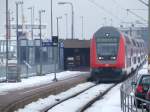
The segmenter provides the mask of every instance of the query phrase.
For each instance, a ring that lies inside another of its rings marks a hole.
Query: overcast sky
[[[123,22],[130,22],[135,23],[135,21],[140,21],[138,22],[146,23],[146,22],[139,18],[127,12],[125,9],[146,9],[144,10],[132,10],[132,11],[140,16],[146,20],[147,20],[147,15],[148,11],[146,10],[149,8],[137,0],[53,0],[53,7],[54,33],[56,36],[56,17],[58,16],[62,16],[62,18],[59,22],[60,26],[60,37],[62,38],[66,37],[66,19],[64,14],[67,13],[68,15],[68,38],[71,38],[71,7],[68,5],[58,5],[57,3],[60,1],[65,1],[72,2],[74,6],[75,18],[75,37],[77,38],[81,38],[82,31],[81,29],[82,27],[81,16],[83,16],[84,22],[83,26],[84,28],[84,38],[88,39],[92,37],[93,34],[96,30],[104,25],[112,25],[116,27],[119,27],[120,25],[129,26],[131,25]],[[46,32],[45,30],[44,33],[47,37],[50,37],[51,33],[50,32],[50,0],[24,0],[24,9],[25,21],[26,23],[30,23],[30,14],[28,9],[27,8],[31,6],[35,6],[35,19],[38,18],[38,12],[41,8],[42,9],[46,10],[45,14],[43,14],[42,19],[42,23],[46,24],[47,26]],[[0,35],[1,35],[5,34],[4,30],[5,18],[5,0],[0,0]],[[15,19],[15,1],[17,0],[9,0],[9,9],[13,11],[12,15]],[[38,23],[37,19],[34,23]],[[142,0],[146,2],[148,1],[146,0]],[[19,7],[20,11],[21,13],[21,7],[20,9]],[[18,19],[21,21],[21,18]]]

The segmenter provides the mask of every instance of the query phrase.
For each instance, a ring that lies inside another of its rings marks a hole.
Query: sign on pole
[[[58,36],[52,36],[52,45],[56,47],[58,46]]]

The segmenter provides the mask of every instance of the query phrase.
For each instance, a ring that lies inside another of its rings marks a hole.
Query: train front
[[[120,80],[122,78],[123,72],[122,72],[125,66],[125,44],[123,36],[121,34],[116,28],[112,27],[103,27],[97,31],[94,35],[91,41],[90,59],[91,71],[92,78],[95,80],[106,81]]]

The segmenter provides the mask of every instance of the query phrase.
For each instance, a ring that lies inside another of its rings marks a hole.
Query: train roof
[[[117,28],[110,26],[104,26],[106,27],[102,27],[95,32],[94,36],[97,37],[103,37],[107,35],[105,34],[108,34],[113,37],[120,37],[120,32]]]
[[[128,42],[137,46],[137,45],[142,43],[143,45],[144,41],[143,39],[132,38],[130,35],[127,35],[123,33],[118,29],[114,27],[110,26],[105,26],[103,27],[102,27],[99,29],[94,33],[94,37],[105,37],[106,35],[107,34],[108,34],[112,37],[118,37],[119,38],[121,34],[123,34],[125,38]]]

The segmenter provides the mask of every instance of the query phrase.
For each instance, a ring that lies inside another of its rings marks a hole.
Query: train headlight
[[[102,57],[97,58],[100,60],[101,60],[104,58]]]
[[[111,57],[111,59],[115,60],[117,58],[115,57]]]

